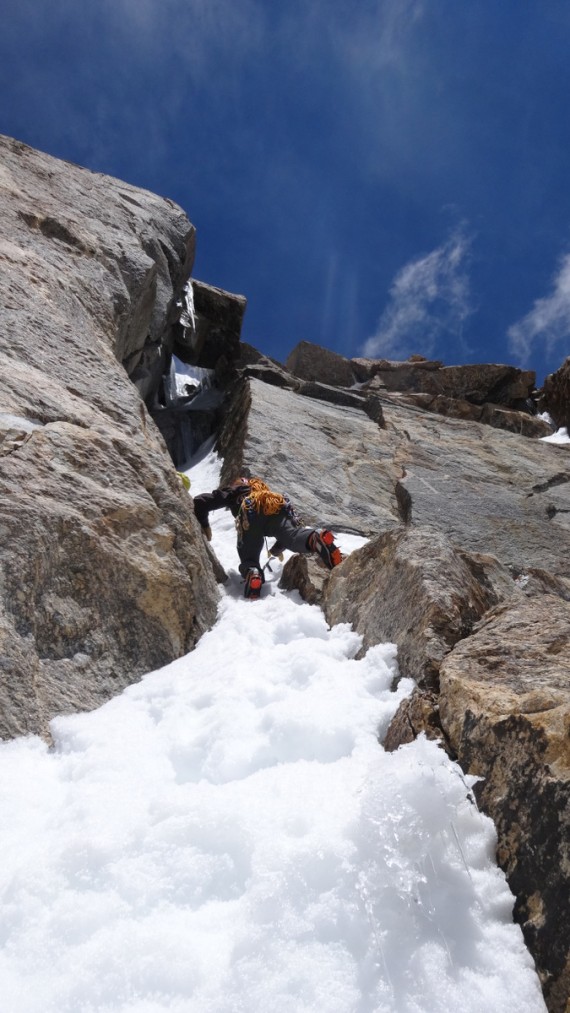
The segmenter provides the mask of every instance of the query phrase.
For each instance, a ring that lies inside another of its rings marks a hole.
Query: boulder
[[[442,363],[415,356],[404,362],[359,358],[349,359],[303,340],[294,348],[286,362],[287,369],[306,382],[300,389],[301,394],[335,400],[327,391],[339,388],[363,387],[369,394],[385,394],[400,395],[400,399],[445,416],[476,421],[533,438],[549,435],[552,429],[545,421],[529,414],[530,396],[534,388],[535,373],[507,365],[481,364],[445,367]],[[336,403],[349,403],[340,399],[349,395],[337,393]]]
[[[475,789],[480,806],[494,819],[499,837],[498,858],[516,898],[515,913],[539,968],[550,1012],[563,1013],[570,990],[570,759],[570,603],[557,596],[545,594],[533,597],[515,596],[489,613],[471,635],[456,645],[441,664],[439,705],[442,726],[464,770],[482,778]]]
[[[490,583],[499,601],[547,594],[560,596],[563,600],[570,602],[570,581],[563,578],[557,578],[540,568],[532,568],[516,577],[511,585],[511,576],[490,557],[482,557],[465,553],[461,556],[475,577],[483,584]],[[456,755],[448,741],[441,724],[439,713],[439,695],[417,687],[410,696],[403,700],[390,724],[383,746],[388,751],[393,751],[401,745],[411,741],[423,731],[428,738],[439,739],[447,752],[456,760]],[[316,599],[319,604],[323,596],[321,591],[320,597]],[[303,589],[298,587],[304,598]]]
[[[548,412],[554,421],[557,428],[566,427],[570,434],[570,355],[558,370],[546,377],[540,396],[540,409]]]
[[[248,366],[257,364],[272,365],[284,369],[283,365],[277,360],[271,357],[266,355],[253,346],[246,342],[240,340],[239,349],[239,354],[235,362],[236,369],[240,370]]]
[[[314,557],[295,554],[285,564],[279,582],[279,587],[287,591],[297,590],[301,596],[303,600],[311,604],[321,605],[323,598],[323,588],[330,574],[317,561]]]
[[[539,439],[552,434],[552,428],[545,420],[527,412],[513,408],[508,408],[488,402],[482,405],[480,421],[495,428],[509,431],[533,439]]]
[[[527,597],[533,597],[539,594],[548,594],[557,595],[566,601],[570,601],[570,579],[561,577],[556,577],[552,574],[540,568],[534,567],[529,567],[528,570],[521,573],[515,578],[515,582]]]
[[[263,354],[252,346],[244,342],[240,342],[239,355],[235,362],[235,366],[242,377],[252,377],[270,384],[295,390],[300,389],[301,381],[288,371],[276,360]]]
[[[474,559],[469,566],[465,554],[456,550],[442,532],[433,527],[400,527],[379,536],[351,554],[331,575],[324,589],[323,607],[328,623],[350,622],[363,639],[363,650],[374,644],[389,641],[397,644],[400,674],[415,679],[422,688],[438,691],[440,665],[455,643],[469,634],[477,620],[504,596],[515,592],[513,582],[496,560]]]
[[[438,694],[416,687],[410,696],[405,698],[400,704],[396,713],[392,719],[382,743],[384,748],[388,752],[393,752],[401,745],[414,741],[420,734],[424,734],[426,738],[438,741],[450,756],[457,759],[447,740],[441,726],[439,711],[439,699]]]
[[[213,369],[223,360],[229,365],[233,364],[240,354],[240,334],[247,301],[244,296],[233,294],[192,278],[194,321],[193,326],[183,327],[179,325],[176,330],[173,347],[175,354],[183,361],[191,364]]]
[[[354,368],[351,361],[339,354],[315,344],[305,341],[300,341],[286,359],[285,364],[286,369],[301,379],[308,381],[315,381],[333,386],[350,387],[357,382]]]
[[[177,313],[176,301],[194,258],[194,229],[182,211],[170,201],[43,154],[7,138],[0,138],[0,360],[4,382],[0,398],[0,587],[0,736],[37,732],[49,738],[48,721],[54,714],[95,707],[146,672],[186,653],[215,619],[218,594],[211,564],[193,514],[191,499],[182,487],[143,401],[158,382]]]

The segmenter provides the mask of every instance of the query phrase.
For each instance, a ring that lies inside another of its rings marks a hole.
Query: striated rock
[[[541,410],[548,411],[555,422],[557,428],[566,427],[570,434],[570,355],[557,371],[547,376],[541,393],[540,402]]]
[[[460,399],[455,399],[443,396],[424,393],[387,394],[386,396],[395,403],[394,399],[432,411],[447,417],[478,421],[499,429],[504,429],[531,438],[538,438],[550,435],[553,428],[542,419],[521,411],[487,403],[479,405]]]
[[[344,406],[300,396],[293,392],[250,379],[239,382],[233,390],[224,425],[218,440],[218,448],[224,459],[222,481],[229,481],[246,467],[265,478],[273,487],[287,492],[306,523],[319,527],[330,526],[336,529],[362,534],[369,534],[394,527],[402,519],[395,487],[402,470],[393,464],[393,447],[384,445],[377,437],[382,431],[360,407]]]
[[[52,366],[65,386],[82,398],[86,384],[83,369],[98,369],[99,356],[90,343],[90,320],[98,319],[107,354],[122,363],[144,399],[157,385],[165,364],[164,341],[178,313],[175,300],[194,262],[195,230],[179,207],[150,193],[49,157],[9,138],[0,136],[2,226],[0,256],[2,260],[3,350],[10,348],[16,361],[23,351],[25,362],[43,372],[45,365]],[[58,359],[52,353],[53,339],[58,334],[70,354]]]
[[[379,426],[384,427],[384,419],[382,405],[378,397],[373,394],[367,393],[363,394],[358,391],[343,389],[314,381],[300,382],[296,388],[300,395],[318,400],[328,401],[332,404],[355,408],[364,411],[372,421],[376,422]]]
[[[215,618],[218,594],[210,562],[188,498],[180,483],[142,400],[158,381],[174,320],[178,293],[193,260],[194,229],[180,209],[170,201],[44,155],[8,138],[0,138],[0,362],[4,379],[0,396],[0,585],[0,736],[36,732],[48,736],[47,723],[53,714],[95,707],[135,679],[187,651]]]
[[[476,423],[444,418],[402,405],[391,407],[384,403],[385,430],[378,430],[378,440],[393,440],[395,461],[402,469],[401,483],[409,494],[411,521],[418,524],[434,524],[446,533],[452,543],[472,553],[492,554],[516,575],[533,566],[542,568],[557,576],[570,577],[570,456],[565,448],[528,440],[509,432],[499,431]]]
[[[303,396],[309,397],[319,400],[329,401],[333,404],[355,408],[359,410],[363,410],[366,402],[366,397],[358,392],[342,389],[331,385],[313,381],[308,381],[300,384],[297,392]]]
[[[420,686],[429,690],[437,690],[441,663],[454,644],[471,632],[474,624],[489,608],[500,600],[496,575],[482,581],[473,573],[474,568],[484,575],[486,569],[501,570],[495,559],[487,565],[481,558],[473,561],[473,568],[467,566],[465,553],[457,552],[442,532],[426,526],[397,529],[383,534],[351,554],[331,575],[324,589],[323,606],[328,623],[349,622],[363,637],[363,650],[374,644],[388,641],[397,643],[400,673],[415,679]],[[503,585],[504,593],[516,590],[506,574]]]
[[[434,363],[420,362],[405,362],[401,363],[383,363],[381,368],[375,371],[372,379],[369,383],[370,387],[380,386],[389,391],[418,392],[466,401],[478,405],[489,403],[502,406],[520,408],[530,396],[534,388],[536,376],[534,372],[521,370],[514,366],[491,364],[474,364],[433,368]]]
[[[499,839],[498,858],[516,898],[515,914],[539,968],[549,1010],[562,1013],[570,990],[570,905],[570,663],[570,603],[550,594],[529,598],[517,596],[489,613],[472,635],[458,643],[442,663],[440,671],[440,714],[442,726],[464,769],[484,779],[475,787],[479,803],[496,823]]]

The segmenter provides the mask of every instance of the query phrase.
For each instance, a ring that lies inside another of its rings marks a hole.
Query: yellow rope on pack
[[[257,512],[266,515],[273,515],[278,513],[281,508],[285,505],[285,499],[283,495],[274,492],[260,479],[255,477],[248,480],[250,491],[246,499],[253,505]]]

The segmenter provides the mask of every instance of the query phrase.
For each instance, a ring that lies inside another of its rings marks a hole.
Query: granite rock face
[[[48,736],[47,723],[55,713],[93,708],[144,673],[188,651],[215,617],[218,594],[212,568],[187,495],[178,481],[164,445],[142,401],[158,384],[176,316],[178,292],[193,263],[194,228],[177,205],[128,185],[57,160],[7,138],[0,138],[0,362],[3,380],[0,395],[0,529],[1,533],[0,666],[0,735],[36,732]]]
[[[480,805],[496,822],[499,840],[498,857],[516,897],[515,913],[538,965],[550,1010],[564,1011],[570,991],[570,907],[567,900],[570,895],[570,602],[547,594],[530,598],[521,595],[490,612],[472,635],[458,643],[441,664],[439,707],[442,726],[464,769],[483,778],[475,788]]]
[[[514,585],[507,572],[501,569],[495,560],[471,557],[455,549],[444,534],[435,527],[399,527],[379,536],[351,554],[331,575],[324,589],[323,606],[328,623],[349,622],[363,637],[363,648],[384,642],[397,642],[400,674],[414,679],[421,688],[438,691],[440,665],[451,647],[471,631],[475,622],[502,597],[497,585],[502,580],[502,594],[514,593]],[[485,568],[491,571],[490,578],[485,576]]]
[[[234,389],[218,444],[225,460],[223,478],[227,482],[247,467],[289,494],[308,523],[370,536],[391,530],[402,522],[435,526],[447,536],[452,545],[473,554],[492,555],[516,577],[537,566],[559,578],[570,577],[570,457],[566,448],[534,441],[473,422],[445,418],[404,404],[383,404],[382,425],[367,416],[365,400],[341,406],[251,379],[242,379]]]
[[[329,575],[310,558],[294,557],[284,568],[281,584],[324,606],[329,622],[352,622],[366,646],[387,640],[398,643],[400,671],[419,683],[388,729],[385,747],[394,748],[422,732],[437,738],[468,772],[484,777],[477,787],[479,803],[498,825],[500,862],[518,899],[515,911],[540,970],[550,1013],[563,1013],[568,992],[568,797],[570,573],[570,454],[567,448],[537,442],[545,426],[529,413],[534,374],[503,365],[450,367],[415,356],[403,363],[345,358],[303,341],[283,366],[238,342],[245,301],[197,281],[187,290],[194,249],[194,229],[174,203],[51,158],[0,137],[0,362],[3,374],[0,421],[0,736],[37,732],[47,737],[52,714],[95,707],[141,675],[187,651],[216,618],[217,580],[223,580],[147,409],[156,399],[171,353],[214,370],[218,384],[230,383],[217,447],[225,458],[222,482],[248,469],[289,494],[307,524],[345,531],[372,539]],[[561,426],[568,401],[563,371],[548,408]]]
[[[357,405],[339,405],[305,396],[251,378],[242,380],[235,386],[217,448],[224,457],[223,481],[229,481],[246,468],[262,477],[276,488],[287,491],[305,522],[316,526],[331,525],[342,530],[368,534],[391,528],[402,521],[396,493],[396,483],[402,470],[393,464],[391,448],[377,439],[381,429],[366,413],[364,399]]]
[[[410,497],[410,519],[417,524],[434,524],[446,533],[452,543],[470,552],[492,554],[516,576],[531,567],[540,567],[560,577],[570,576],[570,456],[565,449],[473,423],[407,410],[402,406],[393,411],[384,406],[387,438],[391,435],[395,443],[394,458],[403,470],[401,482]]]
[[[16,141],[0,136],[0,189],[2,204],[2,227],[0,251],[2,258],[3,354],[41,373],[53,373],[69,392],[81,398],[89,386],[85,372],[99,367],[100,352],[92,343],[93,321],[97,321],[98,335],[107,356],[121,363],[144,399],[157,384],[164,365],[164,339],[178,313],[175,299],[194,262],[195,230],[179,207],[150,193],[37,152]],[[112,404],[113,392],[101,389],[102,405]],[[54,341],[56,335],[66,352],[58,355]],[[10,382],[9,363],[2,363]]]

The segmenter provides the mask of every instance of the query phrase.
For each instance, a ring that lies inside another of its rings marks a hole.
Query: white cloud
[[[104,0],[109,28],[129,51],[131,59],[137,54],[142,64],[152,67],[166,65],[174,83],[178,79],[181,98],[189,99],[186,90],[189,85],[198,85],[231,93],[243,65],[259,51],[267,38],[266,15],[264,8],[252,0],[240,0],[239,5],[232,0]]]
[[[508,329],[509,346],[512,352],[525,364],[529,363],[534,343],[539,342],[545,343],[547,352],[550,356],[563,342],[567,345],[570,338],[570,254],[566,254],[560,262],[559,269],[552,282],[552,290],[550,294],[537,300],[528,314]]]
[[[406,67],[409,60],[408,45],[410,34],[423,15],[425,5],[423,0],[387,0],[373,8],[368,14],[355,24],[345,37],[346,52],[358,70],[376,73],[387,67],[400,68]]]
[[[463,324],[471,312],[469,277],[465,268],[471,242],[462,230],[455,230],[445,244],[428,254],[406,264],[397,274],[390,290],[390,298],[374,333],[363,346],[362,354],[372,357],[405,358],[412,353],[420,353],[428,357],[434,356],[439,340],[452,337],[462,343]]]

